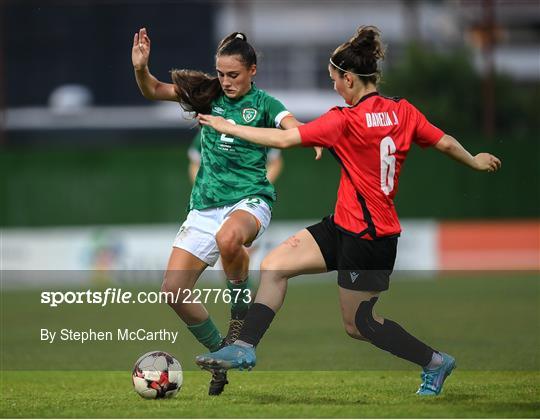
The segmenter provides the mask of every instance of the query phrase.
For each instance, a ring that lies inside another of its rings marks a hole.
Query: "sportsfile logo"
[[[223,302],[227,304],[243,302],[244,303],[251,303],[252,298],[250,289],[232,289],[234,290],[216,288],[208,289],[179,289],[175,292],[151,291],[142,291],[135,293],[118,288],[108,288],[103,291],[93,291],[89,289],[84,291],[41,291],[40,302],[54,308],[64,304],[93,304],[102,307],[112,304],[129,304],[194,303],[202,303],[202,304]]]

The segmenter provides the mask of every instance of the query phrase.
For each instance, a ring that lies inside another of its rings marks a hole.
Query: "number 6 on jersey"
[[[380,145],[380,166],[381,176],[380,180],[381,184],[381,188],[385,195],[389,195],[392,191],[394,187],[394,182],[396,158],[393,154],[396,152],[396,147],[394,142],[391,137],[387,136],[382,139]]]

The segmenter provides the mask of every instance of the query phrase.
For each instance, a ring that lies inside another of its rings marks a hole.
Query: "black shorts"
[[[328,271],[338,270],[338,285],[346,289],[361,291],[383,291],[389,289],[389,278],[393,270],[396,257],[398,236],[377,238],[373,240],[364,239],[342,230],[334,223],[333,216],[328,216],[318,223],[307,228],[317,243],[325,260]]]

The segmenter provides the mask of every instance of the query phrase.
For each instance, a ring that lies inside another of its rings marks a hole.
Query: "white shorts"
[[[262,199],[255,197],[251,197],[242,200],[235,204],[226,206],[199,210],[194,209],[189,212],[187,218],[180,228],[173,243],[173,247],[184,249],[198,258],[210,266],[214,266],[219,257],[219,249],[215,238],[217,233],[223,224],[233,211],[238,210],[243,210],[251,214],[257,218],[260,223],[260,228],[255,239],[258,239],[268,227],[271,219],[271,210],[267,203]]]

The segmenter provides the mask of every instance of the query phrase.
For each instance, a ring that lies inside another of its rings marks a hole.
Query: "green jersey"
[[[201,130],[201,164],[195,180],[190,199],[189,209],[202,209],[222,206],[235,203],[245,198],[255,196],[262,198],[271,206],[276,198],[275,190],[266,177],[266,165],[268,148],[219,133],[210,127],[204,126]],[[222,94],[212,102],[212,115],[222,116],[234,124],[238,124],[259,127],[279,127],[282,119],[289,114],[283,104],[265,92],[252,85],[250,91],[240,99],[231,99]]]
[[[202,131],[198,130],[191,143],[188,149],[188,153],[187,154],[190,161],[195,163],[200,164],[201,160],[201,132]],[[281,158],[281,149],[269,148],[267,155],[267,163],[268,164],[280,158]]]

